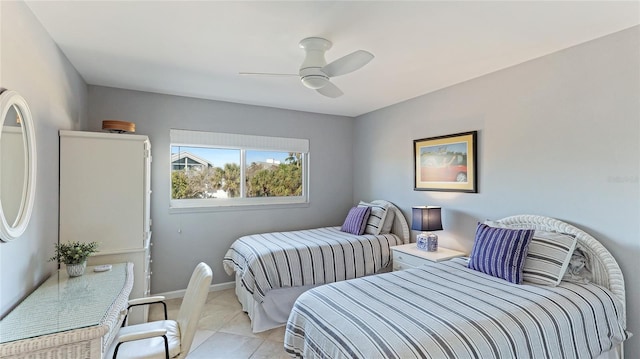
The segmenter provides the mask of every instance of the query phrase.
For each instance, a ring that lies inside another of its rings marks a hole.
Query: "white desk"
[[[0,323],[0,357],[7,359],[12,358],[63,358],[68,359],[101,358],[121,325],[126,310],[128,298],[133,286],[133,264],[129,263],[114,264],[112,270],[105,272],[94,272],[92,267],[87,267],[84,276],[69,278],[64,270],[57,271],[3,319]]]

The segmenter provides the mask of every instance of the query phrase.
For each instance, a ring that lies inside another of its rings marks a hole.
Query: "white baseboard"
[[[186,289],[174,291],[161,293],[155,293],[152,295],[159,295],[164,296],[166,299],[183,298],[186,292]],[[219,291],[234,288],[235,286],[235,282],[230,282],[222,283],[218,284],[214,284],[209,287],[209,292]]]

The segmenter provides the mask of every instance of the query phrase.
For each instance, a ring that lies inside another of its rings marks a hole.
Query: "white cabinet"
[[[61,242],[75,241],[88,242],[95,241],[99,243],[97,255],[90,257],[88,264],[93,265],[127,262],[134,262],[134,286],[131,294],[132,298],[150,295],[150,241],[151,237],[150,224],[150,143],[147,136],[126,134],[99,133],[75,131],[60,131],[60,198],[59,237]],[[131,323],[138,323],[147,320],[147,309],[143,306],[132,309],[129,319]]]

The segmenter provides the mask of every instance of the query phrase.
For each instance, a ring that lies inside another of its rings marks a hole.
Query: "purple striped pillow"
[[[522,273],[530,242],[535,231],[531,229],[512,229],[491,227],[479,222],[477,229],[473,246],[468,265],[469,268],[488,274],[492,276],[504,279],[512,283],[518,284],[522,284]]]
[[[362,235],[365,231],[368,219],[370,215],[371,211],[371,207],[352,207],[349,211],[344,223],[341,228],[341,231],[349,233],[358,235]]]

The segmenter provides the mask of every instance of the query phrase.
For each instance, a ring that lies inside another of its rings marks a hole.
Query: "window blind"
[[[172,129],[170,131],[170,141],[173,146],[183,145],[184,146],[206,146],[220,148],[242,148],[246,149],[305,153],[309,152],[309,139],[304,139],[249,135],[199,131]]]

